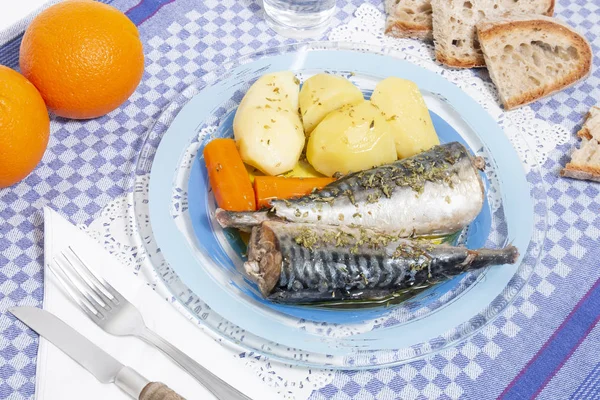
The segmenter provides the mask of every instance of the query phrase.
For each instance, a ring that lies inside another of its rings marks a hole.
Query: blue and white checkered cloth
[[[138,27],[145,47],[146,68],[142,83],[126,104],[108,115],[92,121],[52,120],[50,144],[42,162],[33,173],[18,185],[0,191],[0,399],[30,399],[34,397],[37,344],[37,337],[32,331],[21,329],[6,309],[16,305],[40,306],[43,295],[42,262],[43,258],[42,207],[48,205],[78,224],[89,224],[108,202],[132,189],[134,165],[145,133],[166,105],[189,84],[227,59],[291,41],[278,36],[266,27],[258,0],[103,0],[126,12]],[[312,394],[310,399],[530,399],[600,399],[600,255],[600,184],[560,179],[558,175],[576,141],[574,134],[572,140],[553,151],[543,167],[543,182],[547,190],[548,228],[542,264],[515,303],[490,325],[461,345],[431,358],[392,368],[357,372],[336,372],[333,382]],[[586,81],[531,106],[538,116],[575,132],[588,109],[600,100],[600,0],[559,0],[556,9],[557,15],[584,33],[592,44],[594,71]],[[18,68],[18,49],[25,21],[16,28],[0,34],[0,64]],[[347,23],[363,0],[339,1],[334,24]],[[375,6],[382,7],[381,1],[369,0]]]

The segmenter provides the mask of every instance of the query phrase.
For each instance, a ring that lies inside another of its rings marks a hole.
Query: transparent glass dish
[[[353,369],[389,366],[411,361],[455,345],[471,336],[495,318],[514,300],[529,278],[538,262],[546,228],[545,193],[539,171],[535,167],[526,174],[515,151],[501,129],[482,107],[458,88],[426,67],[432,62],[403,55],[388,49],[359,44],[326,42],[281,47],[250,55],[222,66],[182,92],[164,111],[147,135],[137,166],[134,196],[138,226],[144,243],[153,250],[153,266],[174,297],[204,324],[225,339],[245,348],[288,363],[330,368]],[[463,275],[431,288],[400,304],[339,309],[276,305],[263,299],[242,272],[243,246],[235,232],[221,230],[212,217],[216,206],[207,184],[201,149],[210,138],[232,136],[231,122],[236,108],[248,87],[262,74],[279,70],[293,70],[301,81],[320,71],[346,76],[368,96],[380,80],[393,75],[416,81],[423,93],[442,142],[460,140],[475,154],[485,158],[486,203],[480,217],[456,239],[469,247],[499,247],[511,242],[522,252],[517,265],[499,266]]]

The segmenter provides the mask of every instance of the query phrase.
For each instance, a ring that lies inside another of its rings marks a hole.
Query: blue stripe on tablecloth
[[[173,2],[175,0],[141,0],[138,4],[127,11],[126,14],[137,26],[141,24],[151,17],[157,12],[164,6],[168,4]]]
[[[534,398],[546,385],[555,374],[569,358],[597,323],[600,319],[600,280],[598,280],[574,308],[561,325],[504,391],[498,399],[527,399]]]
[[[575,400],[588,399],[588,400],[600,398],[600,363],[595,366],[595,367],[576,390],[570,397],[570,400]]]
[[[14,69],[18,69],[19,48],[23,37],[23,33],[20,34],[6,43],[0,46],[0,65],[4,65]],[[103,3],[110,4],[115,0],[97,0]]]
[[[18,68],[19,49],[23,35],[22,33],[16,37],[0,47],[0,65],[4,65],[14,69]]]

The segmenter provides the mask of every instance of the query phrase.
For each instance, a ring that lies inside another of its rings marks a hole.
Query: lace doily
[[[384,46],[401,52],[409,57],[411,61],[440,74],[463,90],[480,103],[501,126],[517,151],[527,171],[537,162],[541,167],[547,159],[549,153],[559,145],[567,143],[570,133],[560,125],[555,125],[536,118],[532,109],[528,107],[506,112],[501,108],[497,92],[485,71],[454,69],[450,69],[432,61],[434,57],[433,45],[427,42],[410,39],[399,39],[384,35],[385,15],[371,4],[362,4],[355,13],[355,18],[348,24],[334,28],[329,35],[329,40]]]
[[[498,122],[517,150],[527,171],[537,163],[541,166],[546,160],[549,152],[560,144],[566,143],[569,133],[563,128],[535,118],[533,111],[528,107],[507,113],[501,109],[494,86],[484,74],[466,70],[454,70],[445,68],[433,62],[433,46],[417,40],[391,38],[383,35],[385,16],[372,5],[364,4],[357,9],[354,19],[346,25],[333,29],[329,36],[330,40],[386,46],[402,52],[414,62],[442,75],[476,99]],[[136,223],[150,225],[145,215],[135,215],[134,193],[130,193],[109,203],[94,222],[84,229],[122,262],[125,267],[130,269],[191,320],[197,321],[186,308],[178,303],[157,275],[152,263],[162,263],[159,249],[149,246]],[[263,356],[229,344],[232,359],[252,369],[260,380],[277,389],[284,399],[307,399],[313,391],[321,388],[332,382],[334,373],[330,370],[314,370],[274,362]],[[173,202],[172,214],[175,219],[187,210],[185,193],[173,193],[175,200],[180,194],[181,202]],[[219,318],[203,303],[189,305],[202,319]],[[223,319],[220,323],[220,330],[228,332],[231,337],[242,337],[246,333]],[[148,191],[148,178],[136,181],[135,193]],[[191,146],[185,156],[190,165],[198,146]],[[199,324],[199,328],[219,342],[223,341],[219,336]],[[210,131],[200,133],[211,135]]]
[[[142,238],[135,223],[134,199],[132,193],[114,200],[103,209],[99,217],[86,227],[82,227],[88,234],[99,242],[109,251],[127,268],[135,272],[138,277],[146,282],[158,293],[192,321],[198,321],[183,306],[178,303],[156,274],[151,262],[154,252],[141,244]],[[231,355],[233,362],[240,362],[253,370],[257,378],[275,389],[286,399],[307,399],[313,391],[326,385],[332,381],[334,373],[330,370],[312,370],[305,368],[295,367],[272,361],[261,355],[249,352],[234,345],[228,344],[231,349]],[[226,321],[223,321],[222,331],[238,329],[237,335],[244,335],[243,331]],[[201,325],[197,326],[219,343],[223,340],[211,331]],[[206,308],[203,318],[210,318],[211,309]]]

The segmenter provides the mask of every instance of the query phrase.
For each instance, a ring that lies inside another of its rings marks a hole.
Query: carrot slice
[[[220,208],[230,211],[252,211],[256,209],[255,196],[249,176],[240,156],[234,140],[232,139],[215,139],[206,145],[203,152],[208,173],[209,181],[218,204]]]
[[[267,176],[256,176],[254,180],[254,189],[256,196],[256,202],[259,208],[269,207],[273,199],[288,199],[303,196],[311,193],[315,188],[319,189],[336,180],[332,178],[291,178]]]

